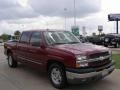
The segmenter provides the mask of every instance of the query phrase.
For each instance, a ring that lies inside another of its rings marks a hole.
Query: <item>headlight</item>
[[[82,67],[87,67],[88,66],[87,57],[85,56],[77,55],[76,58],[76,66],[77,68]]]
[[[76,58],[78,61],[85,60],[88,58],[85,56],[77,55]]]

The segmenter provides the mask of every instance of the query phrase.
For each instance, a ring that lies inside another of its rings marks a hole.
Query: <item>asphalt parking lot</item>
[[[25,66],[21,65],[18,66],[20,67],[13,69],[12,69],[8,67],[6,58],[3,53],[3,48],[4,47],[0,46],[0,90],[56,90],[50,83],[48,79],[46,74],[41,73],[35,70]],[[111,75],[102,80],[98,82],[94,82],[90,84],[82,85],[79,84],[75,85],[69,85],[69,87],[65,89],[62,90],[120,90],[120,70],[115,70]]]

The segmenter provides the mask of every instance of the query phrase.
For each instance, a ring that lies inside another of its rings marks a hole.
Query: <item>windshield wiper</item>
[[[74,44],[79,43],[81,42],[68,42],[68,44]]]
[[[60,44],[68,44],[66,43],[54,43],[51,45]]]

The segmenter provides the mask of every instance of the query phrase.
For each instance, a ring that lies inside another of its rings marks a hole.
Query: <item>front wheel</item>
[[[13,68],[17,67],[18,63],[17,65],[17,61],[14,60],[12,54],[10,52],[8,55],[8,63],[9,67]]]
[[[57,64],[52,64],[49,69],[48,72],[49,78],[51,82],[54,87],[60,89],[65,87],[67,83],[67,81],[65,71],[63,67]]]

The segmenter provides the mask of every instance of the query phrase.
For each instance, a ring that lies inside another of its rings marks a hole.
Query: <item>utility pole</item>
[[[66,29],[66,17],[67,19],[66,14],[67,8],[64,8],[65,16],[65,31]]]
[[[74,26],[76,26],[76,0],[74,0]]]
[[[118,30],[118,22],[119,22],[117,18],[116,23],[116,33],[118,34],[119,33]]]
[[[87,35],[86,28],[84,25],[82,28],[82,32],[83,36],[86,36]]]
[[[76,0],[73,0],[73,5],[74,3],[73,7],[74,5],[73,11],[74,19],[73,17],[74,21],[74,24],[71,29],[72,29],[72,33],[77,36],[79,36],[79,28],[76,24]]]

